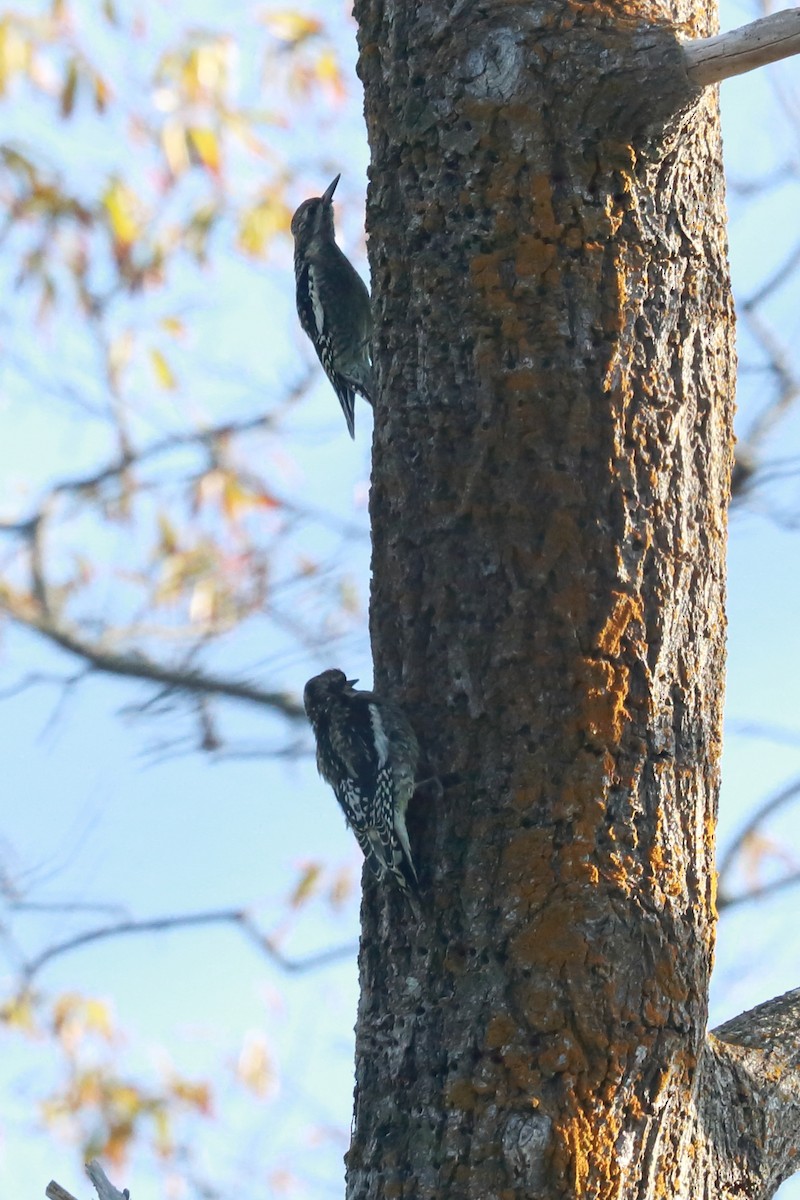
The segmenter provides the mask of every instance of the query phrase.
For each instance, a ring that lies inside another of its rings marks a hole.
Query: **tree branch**
[[[698,1139],[707,1167],[703,1175],[716,1174],[708,1194],[768,1197],[797,1169],[800,1136],[800,988],[758,1006],[717,1027],[706,1039],[698,1069]]]
[[[773,1050],[778,1044],[788,1066],[800,1067],[800,987],[771,999],[737,1016],[712,1030],[714,1037],[724,1042],[760,1050]]]
[[[237,926],[256,947],[287,973],[300,973],[322,967],[355,955],[358,945],[349,943],[335,946],[299,959],[287,958],[277,947],[273,939],[256,925],[245,910],[229,909],[160,917],[143,920],[129,919],[85,931],[48,948],[23,965],[23,975],[26,986],[48,964],[57,958],[83,946],[99,941],[123,935],[160,932],[175,929],[216,924],[231,924]]]
[[[797,871],[788,872],[785,876],[739,895],[728,895],[726,891],[728,877],[748,840],[766,820],[770,816],[795,799],[800,793],[800,779],[794,781],[763,802],[742,827],[720,860],[718,868],[718,907],[720,911],[742,902],[764,896],[795,884],[800,876]]]
[[[62,623],[50,613],[41,609],[35,612],[28,608],[23,611],[17,611],[13,597],[7,593],[0,604],[11,616],[85,662],[94,670],[106,674],[160,684],[173,691],[202,696],[219,696],[272,708],[291,720],[299,720],[305,715],[302,705],[286,692],[265,691],[253,684],[217,676],[196,668],[178,664],[171,665],[156,661],[139,651],[123,652],[112,651],[101,644],[84,639],[75,628]]]
[[[85,1165],[86,1172],[94,1186],[99,1200],[130,1200],[130,1194],[127,1188],[120,1192],[108,1179],[103,1169],[97,1161],[93,1159]],[[44,1192],[48,1200],[77,1200],[72,1194],[55,1181],[51,1181]]]
[[[738,29],[707,38],[688,40],[682,44],[687,73],[691,82],[698,87],[705,87],[772,62],[800,53],[800,9],[792,8],[764,17]]]

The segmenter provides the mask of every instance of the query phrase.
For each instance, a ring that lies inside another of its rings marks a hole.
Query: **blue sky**
[[[137,686],[93,677],[73,694],[50,725],[54,693],[34,689],[3,705],[4,816],[0,855],[12,874],[32,883],[36,900],[116,904],[138,917],[247,905],[269,929],[282,922],[288,892],[309,859],[360,872],[359,852],[311,759],[220,761],[189,755],[154,764],[151,745],[180,718],[134,719],[120,712],[148,694]],[[280,1079],[266,1100],[255,1102],[224,1071],[216,1122],[186,1126],[203,1145],[204,1164],[213,1179],[257,1170],[252,1197],[280,1193],[268,1173],[282,1164],[301,1175],[301,1196],[339,1195],[352,1099],[352,1033],[357,997],[354,958],[308,975],[288,978],[256,953],[232,928],[113,940],[75,952],[47,967],[38,983],[47,993],[75,989],[107,999],[126,1038],[117,1051],[125,1068],[143,1079],[162,1077],[171,1063],[186,1076],[219,1075],[219,1062],[232,1063],[247,1038],[264,1038]],[[798,731],[797,745],[726,733],[720,820],[720,846],[734,834],[755,802],[800,772],[800,657],[797,634],[797,533],[779,529],[764,511],[777,502],[800,509],[800,488],[791,482],[752,501],[731,523],[727,718]],[[183,378],[179,398],[211,419],[220,412],[245,415],[312,361],[312,351],[295,324],[290,243],[283,238],[263,266],[224,254],[209,273],[178,276],[171,302],[191,313],[193,334],[175,356]],[[363,528],[365,537],[346,542],[346,563],[359,605],[335,650],[335,660],[367,684],[372,676],[365,628],[369,566],[366,517],[371,417],[359,403],[356,442],[352,445],[329,387],[321,377],[285,422],[287,445],[264,438],[263,450],[283,487]],[[39,482],[98,461],[98,433],[79,411],[59,404],[7,364],[0,372],[2,514]],[[299,171],[294,204],[346,164],[337,194],[339,239],[367,277],[362,233],[366,148],[354,70],[355,38],[341,5],[333,21],[344,68],[354,82],[348,103],[312,122],[308,114],[276,137]],[[800,946],[792,936],[794,896],[790,893],[727,914],[720,923],[711,1023],[720,1021],[800,982]],[[30,1043],[13,1042],[0,1057],[0,1197],[30,1192],[53,1178],[86,1195],[71,1146],[42,1134],[29,1100],[54,1083],[52,1063]],[[735,183],[770,170],[791,154],[797,162],[800,133],[776,117],[765,71],[723,85],[726,163]],[[729,198],[731,253],[738,295],[746,297],[794,247],[799,184],[796,177],[765,195]],[[225,649],[225,664],[248,664],[299,693],[308,674],[332,663],[323,652],[250,628]],[[357,939],[358,905],[356,893],[336,916],[319,902],[300,914],[284,948],[294,957]],[[79,383],[87,372],[86,347],[59,323],[46,333],[32,331],[43,376],[69,369]],[[35,132],[50,140],[53,157],[102,171],[112,151],[84,130],[85,142],[69,147],[60,121],[48,128],[44,108],[34,106]],[[2,677],[33,668],[58,669],[63,661],[33,636],[4,630],[0,647]],[[84,926],[86,916],[54,914],[15,918],[14,932],[29,953]],[[284,739],[282,721],[231,705],[224,722],[238,742]],[[788,347],[800,334],[797,282],[778,297],[769,315]],[[145,1154],[116,1183],[134,1188],[136,1200],[163,1194]],[[770,441],[769,453],[781,457],[800,453],[800,414],[792,414]],[[739,390],[743,429],[766,394],[763,376],[745,373]],[[153,36],[168,42],[187,6],[150,4]],[[171,429],[180,417],[170,396],[151,406],[149,420]],[[727,4],[722,25],[731,28],[757,15],[744,4]],[[193,22],[219,23],[218,4],[191,5]],[[226,24],[245,31],[260,6],[244,5]],[[33,129],[23,94],[15,114],[21,136]],[[0,305],[0,337],[7,346],[12,310]],[[790,814],[777,829],[797,858]],[[755,353],[740,325],[740,356],[749,367]],[[116,66],[119,88],[136,62]],[[796,59],[779,77],[796,81]],[[789,1183],[781,1194],[800,1196],[800,1185]],[[303,10],[331,11],[322,1]],[[230,380],[230,363],[243,370]]]

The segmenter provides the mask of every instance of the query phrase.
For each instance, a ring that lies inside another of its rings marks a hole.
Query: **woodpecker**
[[[310,339],[340,402],[350,435],[354,438],[354,406],[356,393],[361,394],[370,404],[374,403],[374,380],[370,354],[372,330],[370,296],[365,284],[335,241],[332,197],[341,176],[337,174],[322,196],[307,199],[296,210],[290,223],[294,238],[294,265],[296,281],[296,303],[301,326]]]
[[[419,744],[407,718],[399,707],[369,691],[354,690],[355,680],[348,680],[340,669],[329,669],[307,681],[304,691],[305,709],[316,737],[318,772],[331,786],[373,872],[381,881],[388,873],[403,892],[417,917],[420,910],[414,895],[418,882],[409,843],[404,814],[415,789],[415,777],[420,755]]]

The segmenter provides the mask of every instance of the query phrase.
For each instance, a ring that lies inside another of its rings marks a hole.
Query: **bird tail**
[[[353,440],[355,436],[355,418],[354,414],[355,404],[355,392],[354,387],[342,382],[337,385],[335,389],[344,415],[349,433]]]

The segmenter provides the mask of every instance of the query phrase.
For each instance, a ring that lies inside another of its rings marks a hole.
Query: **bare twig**
[[[92,1159],[85,1166],[86,1173],[91,1181],[97,1193],[98,1200],[130,1200],[130,1191],[126,1188],[120,1191],[110,1182],[98,1160]],[[51,1181],[45,1190],[45,1194],[48,1200],[77,1200],[72,1194],[55,1181]]]
[[[92,1159],[85,1167],[86,1172],[93,1184],[98,1195],[98,1200],[129,1200],[130,1194],[127,1188],[120,1192],[111,1184],[97,1160]]]
[[[795,886],[800,882],[800,870],[790,873],[780,878],[735,895],[718,894],[717,907],[719,911],[728,910],[739,905],[768,897],[782,891]]]
[[[161,917],[143,920],[128,919],[89,930],[49,947],[24,965],[22,972],[26,985],[47,965],[55,959],[91,943],[125,935],[161,932],[175,929],[216,924],[228,924],[238,927],[251,943],[283,970],[289,973],[301,973],[351,957],[355,954],[358,946],[349,943],[327,949],[300,959],[287,958],[277,947],[270,935],[260,930],[245,910],[227,909]]]
[[[764,17],[738,29],[712,37],[688,40],[682,45],[689,80],[699,87],[704,87],[756,68],[800,53],[800,9],[793,8]]]
[[[743,302],[741,308],[745,311],[751,312],[767,299],[789,279],[800,262],[800,245],[799,243],[774,274]]]
[[[777,422],[791,406],[800,394],[800,381],[795,374],[790,355],[767,324],[753,308],[746,306],[743,314],[751,334],[761,347],[777,385],[777,394],[755,419],[742,444],[748,453],[755,455],[759,445]]]
[[[83,660],[92,670],[113,676],[131,678],[162,685],[170,690],[196,696],[220,696],[273,709],[292,721],[304,717],[302,705],[287,693],[265,690],[245,681],[220,677],[194,667],[159,662],[139,651],[111,651],[100,641],[94,642],[83,637],[78,630],[64,623],[50,613],[41,610],[33,611],[29,608],[18,612],[14,599],[6,595],[3,606],[9,614],[65,650]]]
[[[48,1200],[77,1200],[75,1196],[52,1179],[45,1189],[45,1194]]]
[[[729,908],[749,900],[765,896],[793,885],[800,880],[800,871],[793,871],[776,880],[737,895],[727,895],[726,890],[726,878],[732,870],[738,857],[747,841],[766,820],[771,815],[794,800],[800,793],[800,779],[794,781],[767,800],[755,811],[736,836],[720,860],[718,871],[718,909]]]
[[[781,745],[800,746],[800,729],[750,721],[730,719],[726,723],[726,729],[730,733],[745,737],[768,741]]]

